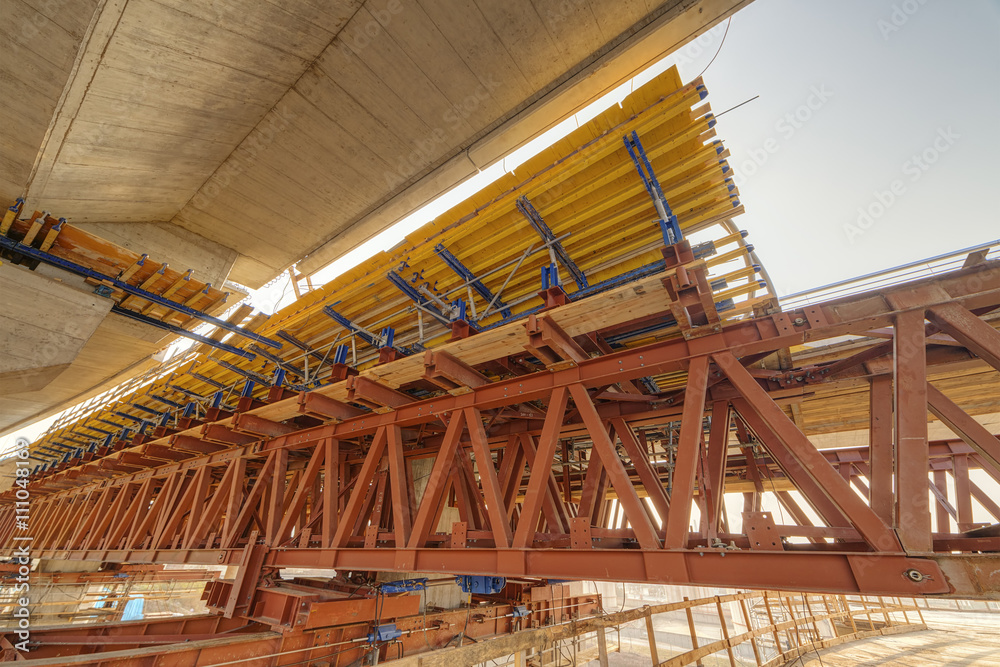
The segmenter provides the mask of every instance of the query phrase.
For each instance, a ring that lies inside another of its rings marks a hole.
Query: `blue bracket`
[[[4,236],[0,236],[0,246],[17,253],[84,277],[111,282],[112,286],[129,294],[140,297],[150,302],[201,320],[231,332],[277,349],[281,349],[282,344],[259,334],[253,333],[235,325],[138,287],[108,276],[101,273],[51,254],[20,243]]]
[[[390,327],[385,327],[380,333],[381,338],[383,343],[380,347],[392,348],[394,340],[394,328]]]
[[[224,390],[219,390],[213,395],[212,402],[212,408],[220,408],[224,395]]]
[[[255,387],[255,382],[251,379],[247,379],[244,384],[244,386],[241,393],[241,397],[246,398],[252,398]]]
[[[512,610],[512,617],[517,618],[521,618],[528,617],[529,613],[525,605],[515,605]]]
[[[487,304],[493,303],[495,309],[499,310],[504,318],[511,316],[511,311],[502,300],[498,299],[494,302],[494,295],[463,263],[442,244],[437,244],[434,249],[435,251],[452,270],[466,281],[479,294],[484,298]]]
[[[335,348],[333,359],[333,364],[346,364],[347,358],[347,354],[349,349],[347,345],[340,345]]]
[[[552,287],[561,287],[561,283],[557,268],[555,264],[549,264],[549,265],[541,267],[541,280],[542,290],[546,290]]]
[[[275,370],[271,383],[272,387],[273,386],[279,387],[285,384],[286,371],[283,368],[279,367]]]
[[[682,240],[683,236],[676,216],[669,207],[651,164],[642,146],[637,133],[634,131],[623,138],[626,148],[642,180],[645,187],[653,202],[659,217],[659,222],[665,245],[672,245]]]
[[[198,404],[198,403],[192,401],[186,404],[182,413],[182,417],[187,418],[191,418],[195,416]]]
[[[467,321],[467,309],[465,301],[462,299],[458,299],[451,302],[452,308],[452,321]]]
[[[537,210],[525,196],[521,196],[516,202],[517,209],[525,216],[536,231],[549,245],[553,250],[556,256],[573,277],[579,289],[584,289],[589,286],[584,274],[569,256],[562,244],[557,241],[554,234],[544,221]]]
[[[507,580],[503,577],[476,575],[460,575],[456,577],[456,582],[463,591],[463,592],[484,595],[496,594],[503,590]]]
[[[402,632],[398,630],[396,624],[383,624],[375,627],[372,632],[368,633],[367,640],[369,644],[392,641],[402,636]]]

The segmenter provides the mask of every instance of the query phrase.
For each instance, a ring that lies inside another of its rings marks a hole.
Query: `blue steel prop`
[[[541,215],[525,195],[516,200],[517,208],[552,250],[561,263],[571,274],[579,289],[584,289],[588,287],[588,282],[582,270],[576,265],[543,219]]]
[[[132,406],[147,413],[155,416],[158,418],[162,416],[162,412],[141,404],[137,403],[132,403]]]
[[[184,405],[160,395],[150,394],[150,398],[157,401],[174,408],[179,409],[183,408]]]
[[[180,393],[184,395],[197,401],[202,401],[206,400],[206,397],[188,389],[179,386],[174,384],[167,384],[167,388]]]
[[[246,330],[240,327],[138,287],[100,273],[86,267],[23,244],[0,235],[0,246],[19,254],[85,277],[110,282],[114,287],[127,293],[211,324],[236,334],[280,350],[283,344],[266,337]]]
[[[471,270],[466,267],[461,261],[442,244],[439,243],[435,246],[434,250],[453,271],[469,284],[469,286],[484,298],[487,304],[493,303],[495,309],[499,310],[503,317],[510,317],[511,311],[501,299],[495,299],[494,295]]]
[[[154,327],[168,331],[174,334],[188,338],[238,356],[251,360],[255,359],[255,355],[247,351],[212,339],[168,323],[119,306],[114,304],[111,311],[118,314]]]
[[[406,579],[382,583],[378,586],[382,593],[387,594],[391,594],[416,591],[426,589],[427,578],[416,578],[414,579]]]
[[[357,336],[369,345],[373,347],[379,347],[376,337],[371,334],[335,310],[330,306],[324,306],[323,311],[324,313],[346,329],[352,334]],[[389,275],[395,275],[392,271]]]
[[[195,379],[210,385],[218,389],[228,389],[228,385],[195,372],[189,372],[189,375]]]
[[[214,360],[221,366],[251,381],[264,385],[269,385],[270,383],[268,379],[258,373],[240,368],[223,360]]]
[[[637,134],[634,130],[631,134],[623,137],[626,148],[638,172],[659,216],[659,222],[665,245],[672,245],[682,240],[683,236],[677,218],[668,204],[648,158]]]
[[[283,370],[292,372],[302,377],[306,376],[304,370],[285,360],[255,345],[251,345],[249,349],[253,352],[275,364]]]
[[[449,321],[441,315],[434,302],[423,295],[416,289],[404,278],[394,271],[389,271],[386,275],[387,279],[422,310],[441,322],[443,324],[448,325]]]
[[[130,420],[136,423],[144,424],[146,420],[118,410],[112,412],[119,416]]]

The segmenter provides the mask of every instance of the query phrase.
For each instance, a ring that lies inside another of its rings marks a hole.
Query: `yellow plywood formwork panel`
[[[194,396],[208,397],[225,387],[224,402],[234,402],[247,375],[270,378],[281,363],[291,386],[319,386],[326,383],[335,345],[350,345],[349,363],[364,371],[378,363],[378,350],[324,312],[328,307],[375,336],[388,327],[395,331],[394,345],[402,352],[416,352],[451,340],[452,301],[465,300],[468,321],[483,332],[541,308],[540,275],[553,259],[544,239],[517,204],[528,201],[591,287],[583,292],[565,265],[558,268],[562,284],[570,298],[617,287],[625,282],[663,272],[663,239],[657,210],[625,146],[624,137],[636,133],[682,231],[702,242],[723,318],[744,316],[764,290],[742,235],[731,220],[743,212],[726,158],[729,154],[717,138],[702,79],[683,84],[673,67],[523,164],[386,250],[303,296],[273,316],[252,320],[253,330],[271,339],[286,341],[281,350],[262,348],[235,337],[210,336],[256,354],[253,360],[203,346],[181,364],[102,408],[58,423],[41,441],[54,441],[87,425],[111,431],[110,423],[133,427],[119,412],[143,416],[132,407],[137,403],[166,409],[146,397],[156,395],[183,405]],[[659,325],[613,343],[619,346],[678,334],[676,328],[664,319]],[[492,303],[441,257],[441,247],[460,261],[499,303]],[[387,277],[391,272],[426,301],[420,307]],[[268,387],[258,385],[253,396],[262,398]],[[280,234],[282,220],[275,220],[275,234]],[[660,378],[668,387],[677,379]]]

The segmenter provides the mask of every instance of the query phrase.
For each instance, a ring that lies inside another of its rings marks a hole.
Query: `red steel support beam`
[[[908,551],[931,551],[931,520],[928,495],[927,394],[925,332],[923,310],[912,310],[897,314],[894,335],[894,400],[896,441],[895,446],[896,526],[900,541]]]
[[[871,459],[870,504],[874,512],[885,522],[891,525],[894,520],[893,501],[894,497],[893,484],[894,457],[893,450],[894,446],[892,428],[892,378],[887,375],[873,377],[870,381],[870,421],[869,426]]]
[[[691,360],[689,367],[677,454],[672,481],[671,505],[666,522],[665,547],[669,549],[683,548],[686,544],[696,472],[703,438],[703,418],[707,389],[709,362],[708,356],[699,356]]]

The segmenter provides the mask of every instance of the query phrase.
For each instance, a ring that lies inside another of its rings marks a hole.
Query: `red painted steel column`
[[[708,355],[693,358],[689,364],[677,456],[672,481],[672,491],[670,499],[670,508],[666,523],[665,548],[685,548],[687,540],[695,478],[703,434],[703,418],[707,388],[709,361]]]
[[[955,455],[953,459],[953,471],[956,489],[956,503],[958,530],[963,531],[970,530],[974,525],[973,521],[972,500],[968,461],[968,455]]]
[[[712,420],[707,451],[707,478],[709,483],[706,492],[706,500],[708,528],[708,537],[716,537],[720,528],[720,523],[723,515],[724,499],[724,486],[730,422],[730,409],[728,401],[715,401],[712,406]]]
[[[931,520],[928,492],[929,453],[927,439],[927,406],[925,328],[923,311],[916,310],[897,314],[894,341],[894,388],[896,428],[896,487],[897,491],[896,524],[899,538],[907,552],[932,551]]]
[[[892,404],[893,400],[891,375],[874,376],[870,381],[870,452],[871,472],[869,501],[872,508],[879,517],[889,525],[894,524],[893,461]]]
[[[945,533],[951,532],[951,515],[954,510],[949,501],[948,495],[947,472],[944,470],[935,470],[933,473],[933,483],[936,491],[932,490],[937,499],[935,506],[936,528],[938,532]],[[957,513],[954,518],[957,520]]]
[[[568,400],[568,392],[566,387],[557,387],[552,393],[535,457],[535,464],[531,471],[519,521],[513,542],[514,548],[524,548],[530,546],[533,542],[543,503],[543,497],[551,475],[551,470]]]

